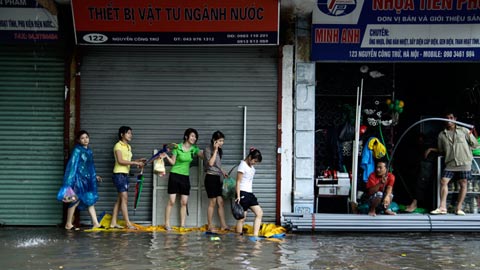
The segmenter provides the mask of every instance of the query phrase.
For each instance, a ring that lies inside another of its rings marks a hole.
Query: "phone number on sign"
[[[475,51],[467,50],[468,51],[458,50],[447,50],[443,52],[443,57],[448,58],[465,58],[463,57],[470,58],[475,57]]]

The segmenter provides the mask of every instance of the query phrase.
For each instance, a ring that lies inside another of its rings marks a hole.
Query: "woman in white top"
[[[236,230],[237,233],[242,233],[244,223],[248,209],[251,209],[255,216],[253,232],[253,237],[258,237],[260,227],[263,214],[263,210],[259,205],[257,199],[253,193],[252,190],[253,179],[255,174],[255,170],[254,166],[262,161],[262,156],[259,150],[251,147],[249,153],[245,159],[241,161],[239,165],[237,170],[236,193],[236,197],[235,202],[240,204],[243,208],[245,212],[244,218],[237,221]]]

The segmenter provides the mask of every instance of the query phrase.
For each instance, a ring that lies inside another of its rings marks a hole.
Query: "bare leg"
[[[92,220],[93,228],[97,228],[100,227],[94,206],[93,205],[88,207],[88,211],[90,215]]]
[[[243,227],[245,219],[246,219],[247,212],[246,210],[244,214],[245,218],[243,219],[237,220],[236,227],[236,232],[240,234],[241,233],[243,232]]]
[[[254,221],[253,232],[253,236],[258,237],[258,235],[262,219],[263,215],[263,211],[261,207],[258,205],[256,205],[249,208],[254,212],[255,216],[256,214]]]
[[[209,198],[209,203],[207,211],[207,222],[208,226],[207,228],[208,230],[212,230],[214,228],[212,220],[213,218],[214,209],[216,204],[217,200],[216,198]]]
[[[460,179],[462,180],[458,180],[460,185],[460,188],[458,196],[458,200],[457,204],[456,211],[461,210],[462,210],[462,205],[466,195],[467,191],[467,180],[465,179]]]
[[[176,194],[169,194],[169,200],[168,200],[165,212],[165,227],[169,228],[170,227],[170,216],[172,208],[175,203],[176,199]]]
[[[181,227],[185,227],[185,222],[187,214],[187,210],[188,198],[190,196],[186,195],[181,195],[181,199],[180,201],[181,205],[180,212],[180,225]]]
[[[128,208],[128,194],[126,191],[120,193],[121,195],[121,201],[120,205],[122,213],[122,215],[128,227],[131,227],[132,225],[129,219]]]
[[[67,217],[65,225],[65,229],[70,230],[73,226],[73,217],[76,209],[79,204],[79,202],[76,203],[76,204],[71,207],[68,208],[67,213]]]
[[[451,180],[448,178],[443,178],[441,179],[440,198],[440,204],[439,209],[442,210],[447,210],[446,203],[446,201],[448,193],[448,182]],[[466,192],[466,189],[465,190]]]
[[[370,206],[368,215],[372,216],[376,216],[376,209],[379,204],[380,204],[381,200],[381,199],[382,198],[378,197],[376,198],[371,201],[371,205]]]
[[[117,223],[118,216],[118,212],[120,207],[121,199],[121,195],[122,194],[118,193],[117,200],[115,204],[113,209],[111,222],[110,224],[110,228],[113,228],[118,226]]]
[[[223,197],[219,196],[218,198],[217,196],[217,201],[218,207],[217,209],[221,225],[221,228],[225,230],[225,229],[229,229],[228,225],[227,225],[225,220],[224,205]]]

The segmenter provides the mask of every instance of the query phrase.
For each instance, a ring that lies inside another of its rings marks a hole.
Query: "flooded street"
[[[58,228],[2,227],[0,231],[0,255],[1,269],[188,269],[480,269],[480,247],[479,234],[467,233],[438,234],[420,233],[359,234],[347,233],[288,234],[283,239],[263,239],[254,243],[247,237],[233,234],[209,235],[202,232],[194,232],[183,234],[156,232],[68,232]]]

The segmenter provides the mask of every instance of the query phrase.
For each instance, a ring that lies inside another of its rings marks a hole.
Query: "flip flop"
[[[404,211],[403,209],[404,212],[409,213],[413,213],[416,209],[416,208],[412,210],[408,210],[406,207]]]
[[[137,230],[137,228],[135,226],[131,225],[127,225],[127,229],[133,230]]]
[[[80,228],[78,228],[74,226],[72,226],[72,227],[68,229],[66,228],[64,228],[68,231],[80,231]]]
[[[430,212],[430,214],[435,215],[445,215],[447,214],[447,210],[442,210],[439,208],[436,209]]]
[[[116,225],[108,227],[111,229],[124,229],[124,227],[120,225],[116,224]]]

